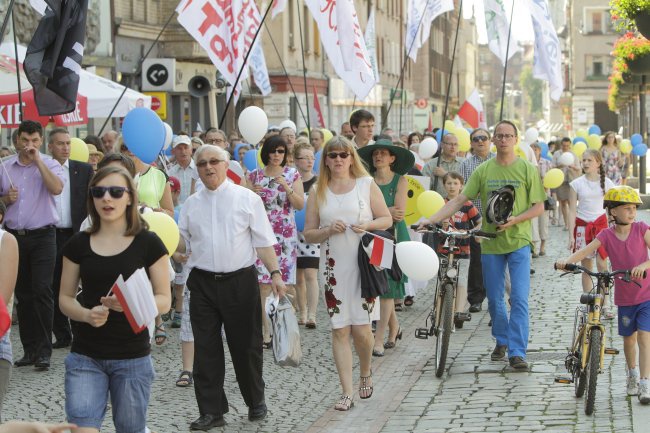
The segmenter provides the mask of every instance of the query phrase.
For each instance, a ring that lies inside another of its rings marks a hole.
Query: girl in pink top
[[[636,191],[627,186],[618,186],[611,189],[605,196],[604,204],[614,224],[598,234],[594,240],[568,258],[557,262],[557,269],[563,269],[566,263],[575,263],[596,252],[600,247],[604,248],[611,261],[612,269],[619,270],[631,269],[631,275],[641,286],[630,282],[626,282],[619,279],[615,280],[615,303],[618,307],[618,330],[624,341],[624,349],[627,366],[627,395],[637,395],[642,404],[650,404],[650,384],[648,380],[650,376],[650,275],[643,277],[644,271],[650,268],[650,260],[647,252],[650,247],[650,228],[645,222],[635,222],[638,205],[642,203]],[[639,359],[640,374],[637,365],[637,351]]]

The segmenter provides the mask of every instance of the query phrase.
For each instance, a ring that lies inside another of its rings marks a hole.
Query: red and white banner
[[[241,166],[237,161],[232,160],[228,162],[229,166],[227,173],[227,178],[237,185],[241,184],[244,178],[244,174],[243,170]]]
[[[325,128],[325,124],[323,115],[318,97],[318,95],[315,86],[313,89],[313,103],[314,111],[316,115],[316,119],[320,128]]]
[[[472,128],[487,127],[485,114],[480,96],[479,91],[476,88],[469,96],[460,108],[458,112],[458,116],[467,122]]]
[[[178,21],[187,31],[205,50],[213,63],[229,83],[234,86],[240,70],[244,67],[242,75],[244,79],[249,76],[248,65],[243,64],[246,53],[252,49],[253,38],[262,21],[259,10],[253,0],[182,0],[177,7]],[[228,92],[235,91],[237,96],[240,92],[241,86],[239,82],[236,88],[231,87]],[[258,37],[256,44],[260,42]]]
[[[140,333],[152,323],[158,314],[156,303],[153,292],[153,289],[145,270],[142,267],[135,272],[125,281],[121,274],[110,290],[115,294],[134,333]]]
[[[272,0],[273,4],[271,13],[272,15],[272,19],[273,19],[279,14],[284,11],[287,5],[287,0]]]
[[[394,251],[394,242],[379,236],[375,236],[368,246],[371,250],[369,264],[385,269],[391,269]]]
[[[305,3],[311,12],[318,26],[324,48],[337,74],[360,100],[365,99],[375,85],[376,81],[356,11],[352,0],[305,0]]]

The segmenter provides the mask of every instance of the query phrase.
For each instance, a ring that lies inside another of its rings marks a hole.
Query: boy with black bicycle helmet
[[[615,303],[618,307],[618,333],[623,337],[627,371],[627,395],[637,395],[641,404],[650,404],[650,277],[643,277],[644,271],[650,268],[650,258],[647,251],[650,246],[650,227],[645,222],[635,221],[638,206],[642,204],[639,194],[629,186],[617,186],[607,191],[603,203],[613,225],[598,234],[592,242],[566,259],[556,262],[557,269],[563,269],[566,263],[575,263],[592,254],[602,247],[607,251],[613,269],[620,270],[631,269],[631,276],[641,284],[640,288],[632,282],[626,282],[620,279],[615,279]],[[639,360],[639,367],[637,367],[637,351]]]

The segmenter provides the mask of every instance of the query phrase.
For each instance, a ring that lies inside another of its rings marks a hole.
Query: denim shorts
[[[111,400],[113,419],[116,433],[142,433],[146,431],[146,416],[151,387],[155,374],[150,356],[132,359],[116,360],[105,360],[95,359],[76,353],[70,353],[65,360],[65,408],[67,421],[79,426],[100,429],[106,412],[109,395]]]
[[[650,332],[650,301],[647,301],[640,304],[628,306],[618,306],[618,332],[620,336],[626,337],[631,335],[638,330]]]

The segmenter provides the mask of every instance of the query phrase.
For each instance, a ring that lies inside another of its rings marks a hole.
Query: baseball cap
[[[180,187],[181,188],[179,179],[173,176],[170,176],[168,180],[172,192],[175,192],[180,191]]]
[[[191,147],[191,140],[189,136],[185,135],[178,135],[173,139],[172,144],[172,148],[176,147],[179,144],[185,144]]]

